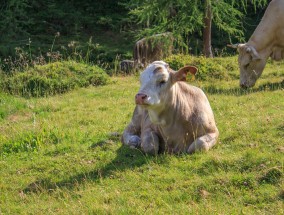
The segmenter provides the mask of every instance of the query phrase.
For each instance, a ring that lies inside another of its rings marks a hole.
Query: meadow
[[[4,92],[0,94],[0,214],[284,214],[284,206],[284,67],[283,63],[269,62],[261,77],[254,88],[246,90],[239,89],[237,62],[237,57],[209,60],[216,63],[209,67],[216,67],[217,74],[208,78],[204,75],[196,79],[190,78],[189,83],[203,89],[211,104],[220,134],[219,143],[208,152],[202,153],[175,155],[161,154],[157,156],[147,156],[138,149],[131,149],[121,145],[120,135],[130,120],[134,107],[134,97],[139,87],[139,75],[135,74],[127,76],[122,74],[112,76],[106,85],[100,86],[78,87],[60,94],[36,97],[25,97]],[[226,72],[218,73],[219,62],[228,62]],[[204,59],[197,59],[196,66],[204,66]],[[169,59],[174,66],[178,66],[173,59]]]

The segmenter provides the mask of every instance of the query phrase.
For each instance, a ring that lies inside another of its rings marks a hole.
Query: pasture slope
[[[134,107],[134,96],[139,87],[138,77],[134,75],[126,77],[120,76],[112,77],[110,85],[80,89],[61,95],[44,98],[33,98],[27,99],[0,94],[0,214],[284,214],[284,87],[284,65],[277,63],[269,63],[257,84],[252,90],[240,90],[238,79],[227,81],[212,79],[205,81],[195,81],[191,83],[204,89],[212,106],[220,133],[218,144],[210,152],[176,156],[163,154],[156,157],[146,156],[138,150],[123,147],[115,132],[121,133],[129,121]],[[234,71],[237,78],[238,72]]]

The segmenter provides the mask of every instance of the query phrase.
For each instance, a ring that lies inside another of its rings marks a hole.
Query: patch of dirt
[[[25,121],[31,119],[32,115],[32,113],[17,113],[15,114],[10,115],[6,118],[10,121],[13,122]]]
[[[210,195],[211,194],[207,191],[203,189],[202,188],[199,192],[201,197],[204,198],[208,198]]]

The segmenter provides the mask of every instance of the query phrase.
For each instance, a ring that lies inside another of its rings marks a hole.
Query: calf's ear
[[[197,73],[198,69],[197,67],[193,66],[187,66],[180,68],[176,73],[175,72],[173,76],[173,80],[174,82],[181,81],[186,81],[186,77],[189,72],[194,75]]]

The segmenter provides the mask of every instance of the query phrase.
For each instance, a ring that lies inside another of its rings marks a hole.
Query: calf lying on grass
[[[136,105],[131,121],[124,131],[122,138],[123,144],[133,147],[140,147],[145,153],[152,154],[157,154],[158,152],[179,153],[191,153],[202,150],[206,151],[216,144],[219,133],[216,126],[213,113],[207,98],[201,89],[189,85],[185,82],[188,71],[193,74],[197,73],[197,68],[192,66],[187,66],[180,69],[176,72],[170,69],[167,63],[160,61],[155,61],[146,68],[141,74],[140,79],[141,87],[138,93],[135,97]]]

